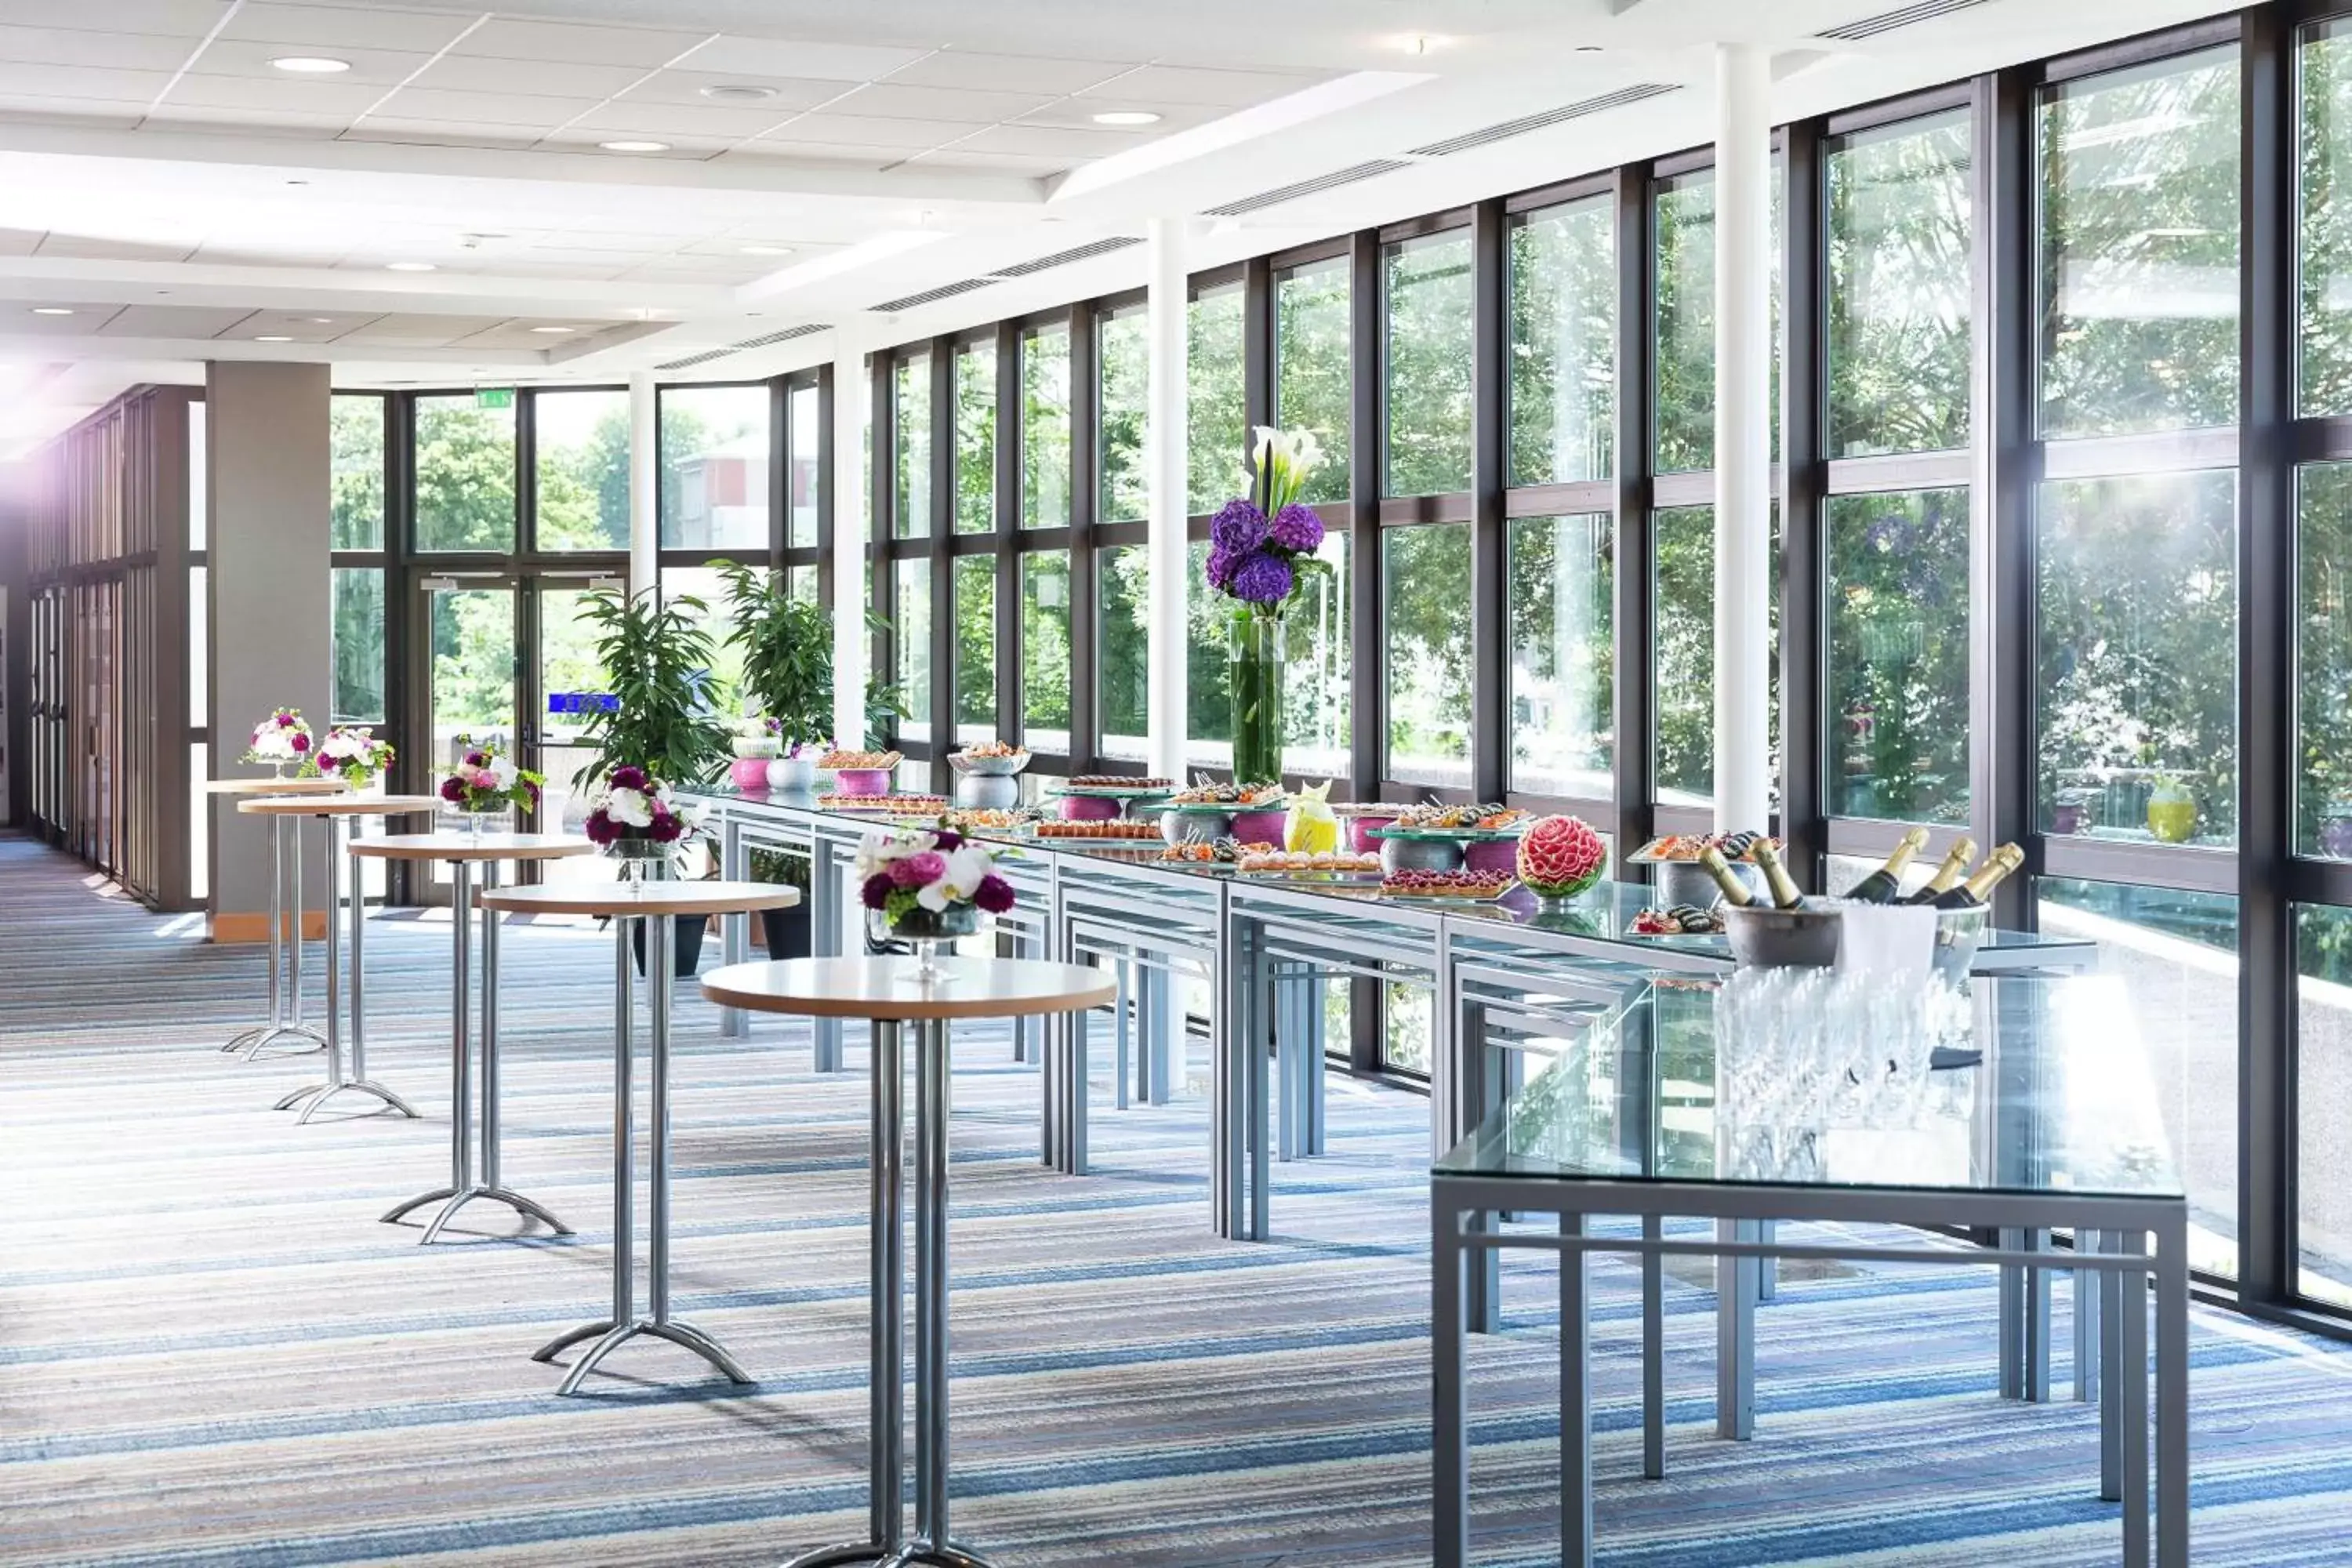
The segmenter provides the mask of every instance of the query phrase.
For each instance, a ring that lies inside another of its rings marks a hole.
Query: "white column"
[[[659,463],[656,384],[651,370],[632,371],[628,384],[630,404],[629,593],[632,599],[656,592],[658,584],[658,523]]]
[[[870,532],[866,500],[868,479],[866,434],[870,416],[870,383],[864,361],[865,333],[846,323],[836,327],[833,374],[832,542],[835,591],[834,618],[835,739],[837,745],[854,750],[864,744],[867,661],[866,546]]]
[[[1770,765],[1768,739],[1770,314],[1769,205],[1771,171],[1769,55],[1759,45],[1717,46],[1718,130],[1715,179],[1715,252],[1716,415],[1714,795],[1717,830],[1762,829],[1767,823]]]
[[[1187,489],[1188,285],[1184,218],[1150,219],[1148,317],[1149,360],[1147,449],[1150,503],[1149,520],[1150,604],[1147,697],[1150,769],[1159,776],[1183,778],[1187,709]]]

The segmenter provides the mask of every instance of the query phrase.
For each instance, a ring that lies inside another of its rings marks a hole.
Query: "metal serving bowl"
[[[1686,904],[1704,909],[1713,907],[1722,897],[1721,889],[1708,872],[1696,862],[1660,861],[1655,867],[1658,906],[1665,908]],[[1742,862],[1732,863],[1733,872],[1756,898],[1767,898],[1762,874],[1757,867]]]
[[[1788,910],[1726,905],[1722,910],[1727,939],[1736,963],[1742,967],[1825,967],[1834,963],[1840,951],[1843,914],[1836,910]]]
[[[1009,777],[1019,773],[1030,763],[1030,754],[1025,752],[1010,755],[973,756],[960,752],[950,753],[948,760],[954,770],[961,774],[977,777]]]
[[[958,778],[953,782],[952,797],[958,806],[973,809],[1011,809],[1020,805],[1021,786],[1012,775],[972,772]]]
[[[1220,808],[1194,806],[1160,808],[1160,822],[1162,837],[1170,846],[1181,846],[1195,838],[1211,841],[1230,836],[1235,812]]]
[[[1407,870],[1449,871],[1463,868],[1464,851],[1461,841],[1443,838],[1408,838],[1381,835],[1377,838],[1383,871],[1390,875]]]

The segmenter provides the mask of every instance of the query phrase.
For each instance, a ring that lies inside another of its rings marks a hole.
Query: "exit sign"
[[[478,388],[476,392],[477,407],[487,409],[507,409],[512,407],[515,395],[514,389],[510,387]]]

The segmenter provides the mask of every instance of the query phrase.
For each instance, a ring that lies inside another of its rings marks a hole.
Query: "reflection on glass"
[[[1343,501],[1348,498],[1351,400],[1349,275],[1348,258],[1341,257],[1282,272],[1275,280],[1276,424],[1284,430],[1312,430],[1324,450],[1323,463],[1309,478],[1300,499],[1307,502]]]
[[[919,537],[931,532],[931,391],[929,358],[927,353],[898,360],[893,371],[894,530],[898,537]]]
[[[1509,256],[1511,483],[1524,485],[1606,479],[1612,472],[1615,395],[1614,366],[1617,282],[1611,199],[1600,196],[1530,214],[1511,229]]]
[[[545,551],[626,550],[629,542],[630,426],[628,394],[622,390],[541,391],[533,393],[536,541]]]
[[[821,426],[819,388],[813,384],[793,388],[789,398],[790,463],[787,477],[790,536],[788,544],[796,548],[815,547],[819,542],[818,527],[822,452],[826,434]]]
[[[712,706],[731,716],[757,707],[741,690],[741,651],[724,641],[735,622],[735,605],[719,574],[711,568],[664,565],[659,572],[660,596],[667,605],[691,599],[695,605],[685,606],[697,626],[711,638],[713,655],[707,688]]]
[[[1968,491],[1952,489],[1893,494],[1833,496],[1828,505],[1828,809],[1834,816],[1959,824],[1969,817],[1969,556]]]
[[[1659,472],[1705,470],[1714,466],[1715,349],[1714,328],[1715,187],[1711,168],[1659,183],[1654,197],[1654,466]],[[1768,417],[1772,457],[1779,458],[1779,411],[1782,178],[1776,155],[1769,205],[1770,343]]]
[[[2040,428],[2048,437],[2076,437],[2234,423],[2239,414],[2240,49],[2236,44],[2063,83],[2045,90],[2036,114],[2037,153],[2042,167],[2039,300],[2043,326]]]
[[[1097,554],[1098,749],[1104,757],[1139,761],[1147,756],[1148,646],[1150,568],[1147,546],[1105,548]]]
[[[1388,423],[1382,494],[1410,496],[1466,490],[1471,475],[1473,272],[1468,232],[1456,231],[1391,244],[1383,248],[1384,306],[1388,325],[1383,363]]]
[[[2300,768],[2296,796],[2296,847],[2305,854],[2352,860],[2352,463],[2306,465],[2297,472],[2297,713]]]
[[[589,790],[576,782],[592,759],[593,752],[583,744],[587,713],[563,698],[605,693],[610,687],[594,646],[596,626],[579,614],[587,591],[541,585],[538,591],[541,710],[536,759],[529,763],[544,775],[540,810],[532,826],[539,831],[579,833],[585,820]],[[600,854],[547,864],[541,873],[550,883],[600,883],[616,880],[618,867]]]
[[[189,728],[202,730],[209,727],[208,705],[209,681],[205,673],[210,669],[208,650],[209,606],[206,566],[188,567],[187,622],[189,639],[188,650],[187,715]]]
[[[1328,530],[1317,553],[1332,570],[1311,577],[1285,612],[1285,765],[1286,772],[1312,778],[1344,776],[1349,771],[1351,734],[1349,535]]]
[[[1192,766],[1227,767],[1231,765],[1231,699],[1227,673],[1227,627],[1234,601],[1210,588],[1205,574],[1210,544],[1196,541],[1188,545],[1187,586],[1187,721],[1185,758]]]
[[[930,739],[931,681],[930,633],[932,616],[930,600],[931,562],[924,559],[907,559],[896,563],[896,615],[891,632],[895,681],[908,716],[899,721],[898,735],[905,740],[922,742]]]
[[[765,551],[769,542],[770,400],[765,385],[669,387],[658,392],[657,427],[660,467],[660,542],[664,548]]]
[[[418,396],[415,400],[415,539],[418,551],[511,551],[515,545],[516,463],[513,408],[480,408],[470,395]]]
[[[1860,133],[1836,142],[1826,160],[1828,204],[1827,352],[1830,385],[1827,443],[1832,457],[1960,448],[1968,445],[1970,361],[1970,118],[1965,110]]]
[[[337,723],[380,723],[386,720],[384,691],[385,660],[385,574],[382,569],[337,567],[332,570],[332,722]],[[192,623],[201,625],[202,616],[191,616]],[[205,682],[192,681],[192,689],[200,689]]]
[[[1704,805],[1712,802],[1714,649],[1714,508],[1704,506],[1660,510],[1652,522],[1654,556],[1654,685],[1655,767],[1658,799],[1666,804]]]
[[[1509,689],[1511,725],[1508,784],[1514,791],[1606,800],[1612,794],[1613,752],[1612,529],[1607,513],[1513,521],[1509,525],[1507,566],[1511,611]]]
[[[956,466],[955,531],[961,533],[993,531],[995,521],[996,353],[992,340],[959,349],[954,364]]]
[[[1244,290],[1238,283],[1193,298],[1188,310],[1188,432],[1189,510],[1193,515],[1210,514],[1246,487],[1247,432],[1244,353]]]
[[[331,401],[331,547],[336,550],[383,550],[384,546],[385,398],[375,395],[337,395]],[[191,472],[191,511],[201,512],[202,475]],[[202,404],[191,405],[192,437],[200,451]],[[192,527],[191,549],[205,548],[201,531]]]
[[[793,566],[786,569],[788,594],[794,599],[814,604],[819,602],[819,590],[820,583],[818,568],[814,566]]]
[[[1027,552],[1021,556],[1022,712],[1025,744],[1034,752],[1065,754],[1069,751],[1070,703],[1070,569],[1067,551]]]
[[[968,742],[993,740],[996,717],[995,645],[997,610],[993,556],[966,555],[953,558],[952,579],[955,616],[953,685],[957,740]]]
[[[1462,788],[1469,784],[1471,537],[1467,524],[1435,524],[1388,529],[1383,531],[1384,633],[1387,726],[1385,779]]]
[[[2035,879],[2036,928],[2047,934],[2097,942],[2102,973],[2120,976],[2138,1023],[2174,1163],[2186,1182],[2190,1211],[2189,1263],[2196,1269],[2232,1278],[2237,1271],[2238,900],[2223,895],[2061,879]]]
[[[1098,518],[1100,521],[1144,521],[1150,513],[1144,446],[1148,405],[1149,341],[1145,317],[1138,310],[1100,319],[1097,329],[1098,422]]]
[[[431,594],[428,728],[432,742],[426,769],[445,772],[459,759],[456,736],[510,741],[515,734],[515,602],[511,588],[439,590]]]
[[[2040,820],[2047,832],[2226,846],[2235,841],[2237,775],[2236,475],[2222,470],[2044,484],[2039,504]]]
[[[1026,334],[1021,342],[1022,428],[1021,433],[1021,523],[1024,528],[1067,526],[1070,521],[1071,427],[1069,336],[1067,327],[1055,327]]]
[[[2297,1118],[2295,1245],[2298,1263],[2296,1289],[2302,1295],[2339,1309],[2352,1310],[2352,910],[2310,906],[2296,907],[2298,981],[2295,1053]]]

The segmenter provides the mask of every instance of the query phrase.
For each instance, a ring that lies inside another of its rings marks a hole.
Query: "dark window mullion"
[[[1025,700],[1019,605],[1021,551],[1028,542],[1023,539],[1024,477],[1027,456],[1024,366],[1027,348],[1026,334],[1008,327],[1001,331],[994,344],[996,416],[993,476],[994,651],[997,735],[1017,744],[1024,743]]]
[[[1785,362],[1781,377],[1782,497],[1780,552],[1780,819],[1789,861],[1801,881],[1824,889],[1824,812],[1827,701],[1822,436],[1828,388],[1825,346],[1827,274],[1823,158],[1818,121],[1789,126],[1784,137],[1785,218],[1782,224]]]
[[[1619,170],[1615,184],[1613,232],[1618,294],[1615,355],[1616,416],[1612,455],[1615,496],[1612,509],[1613,746],[1617,877],[1647,881],[1647,869],[1626,866],[1622,858],[1654,832],[1655,791],[1654,698],[1654,622],[1651,462],[1654,408],[1652,365],[1653,233],[1650,167],[1633,163]]]

